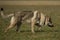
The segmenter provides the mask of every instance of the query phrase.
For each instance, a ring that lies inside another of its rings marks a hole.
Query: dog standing
[[[32,12],[33,11],[23,11],[14,13],[6,16],[3,14],[4,12],[3,8],[1,8],[1,15],[3,18],[7,18],[11,16],[11,19],[10,24],[5,31],[6,32],[13,27],[17,26],[16,32],[17,30],[18,32],[19,28],[24,21],[29,20],[31,24],[31,30],[33,34],[34,32],[34,25],[36,25],[40,27],[40,26],[47,25],[51,27],[53,27],[53,25],[50,17],[47,16],[42,13],[40,15],[40,12],[39,14],[37,10]],[[38,20],[38,24],[37,22]]]

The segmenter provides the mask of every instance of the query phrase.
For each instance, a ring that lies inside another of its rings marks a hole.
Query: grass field
[[[0,40],[60,40],[60,6],[54,6],[50,5],[52,6],[0,6],[0,8],[3,7],[5,11],[4,10],[5,14],[7,14],[15,11],[28,10],[39,10],[37,11],[42,12],[47,15],[52,17],[52,20],[54,24],[54,26],[55,27],[51,28],[47,26],[43,26],[40,32],[38,29],[39,28],[35,26],[35,32],[37,33],[33,34],[31,33],[31,29],[29,24],[22,24],[22,27],[21,25],[20,29],[18,33],[15,31],[16,27],[15,27],[11,29],[6,33],[4,33],[4,31],[9,24],[10,18],[6,19],[2,19],[1,14],[0,17]],[[21,31],[21,32],[20,33],[20,31]]]

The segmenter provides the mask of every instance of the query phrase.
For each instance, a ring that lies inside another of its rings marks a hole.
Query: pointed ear
[[[1,11],[3,11],[3,8],[1,8]]]

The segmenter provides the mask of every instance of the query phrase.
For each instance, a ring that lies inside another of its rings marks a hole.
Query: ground
[[[4,6],[0,6],[0,8],[3,7],[5,11],[4,10],[5,14],[8,14],[15,11],[28,10],[33,10],[31,11],[36,10],[37,10],[41,13],[42,12],[47,15],[50,16],[51,16],[54,26],[54,27],[51,28],[47,26],[43,26],[41,30],[40,29],[39,31],[37,26],[35,26],[35,34],[32,34],[31,32],[31,28],[29,24],[22,24],[22,26],[20,28],[19,32],[14,31],[16,30],[16,27],[15,27],[11,29],[6,33],[3,31],[8,27],[10,19],[11,18],[3,19],[0,15],[0,40],[60,40],[60,6],[51,6],[53,5],[47,6],[48,5],[44,6],[40,5],[42,6],[25,6],[27,5],[23,6],[17,6],[19,5],[15,6],[16,5],[12,6],[6,6],[8,5]],[[20,33],[20,31],[21,31],[21,32]]]

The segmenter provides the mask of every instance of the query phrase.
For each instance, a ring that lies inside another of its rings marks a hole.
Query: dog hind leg
[[[17,26],[17,27],[16,31],[18,32],[20,27],[22,23],[21,21],[19,22],[18,22],[16,26]]]
[[[9,27],[6,27],[8,28],[4,31],[6,32],[10,29],[16,25],[16,20],[14,16],[11,18],[11,19]]]

